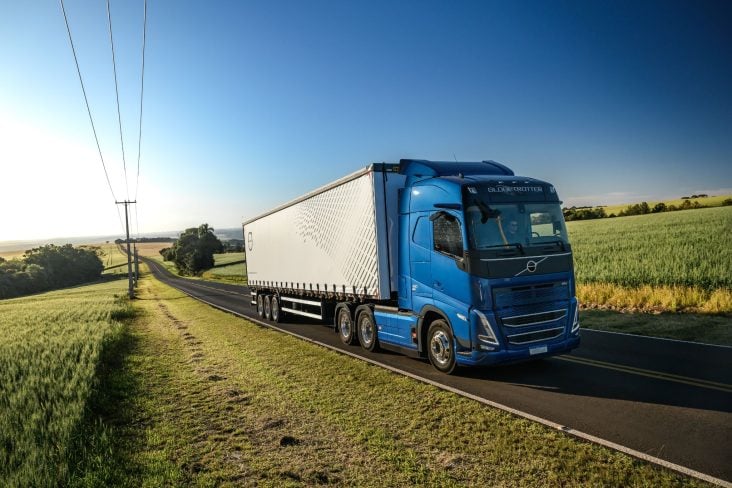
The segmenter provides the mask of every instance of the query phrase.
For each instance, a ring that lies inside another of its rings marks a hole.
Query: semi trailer
[[[248,281],[252,303],[260,317],[279,323],[290,313],[329,323],[345,344],[359,344],[369,352],[381,348],[417,357],[426,357],[437,370],[450,374],[459,366],[474,366],[524,361],[565,353],[579,345],[579,318],[571,247],[555,187],[546,182],[518,175],[498,161],[446,162],[404,159],[397,164],[376,163],[243,223]]]

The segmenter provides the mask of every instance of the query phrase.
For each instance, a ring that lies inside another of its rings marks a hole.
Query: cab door
[[[459,344],[468,347],[470,343],[470,335],[468,319],[471,298],[470,285],[470,275],[465,271],[464,256],[464,247],[465,239],[464,228],[458,214],[441,210],[433,213],[430,217],[432,225],[432,255],[431,264],[433,305],[447,314],[453,328],[453,332]]]
[[[412,310],[420,310],[425,303],[430,303],[432,298],[432,286],[433,284],[431,266],[432,248],[432,226],[427,212],[419,212],[411,215],[410,257],[409,255],[410,263],[412,306]]]

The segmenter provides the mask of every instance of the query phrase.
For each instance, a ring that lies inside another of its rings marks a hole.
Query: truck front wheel
[[[453,336],[449,327],[446,321],[440,319],[433,321],[429,328],[427,342],[429,360],[436,369],[447,374],[451,374],[455,369],[456,364],[455,357],[455,350]]]
[[[368,351],[375,351],[378,347],[378,343],[377,330],[373,314],[370,310],[364,310],[358,315],[357,322],[357,332],[359,341],[362,347]]]

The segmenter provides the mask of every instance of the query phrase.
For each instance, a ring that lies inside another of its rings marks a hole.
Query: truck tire
[[[445,320],[439,319],[432,322],[429,328],[427,338],[427,349],[430,362],[438,371],[448,374],[452,374],[456,366],[454,340],[450,328]]]
[[[261,294],[257,294],[256,303],[257,301],[257,315],[261,318],[265,317],[264,316],[264,308],[263,297]]]
[[[347,306],[342,306],[338,311],[336,317],[336,325],[338,329],[339,336],[342,342],[347,345],[353,345],[357,343],[357,335],[356,330],[350,310]]]
[[[271,317],[272,321],[276,323],[280,323],[283,319],[284,313],[281,309],[280,304],[281,306],[280,300],[275,294],[271,298],[271,302],[270,306],[271,310]]]
[[[263,298],[264,306],[264,316],[267,320],[271,320],[272,318],[271,311],[272,313],[271,306],[271,296],[268,295]]]
[[[378,334],[373,313],[369,308],[365,308],[357,315],[357,334],[359,342],[364,349],[368,351],[374,351],[378,350]]]

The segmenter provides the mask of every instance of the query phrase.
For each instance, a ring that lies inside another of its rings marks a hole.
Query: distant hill
[[[124,236],[117,234],[115,235],[92,236],[70,237],[58,237],[45,239],[29,240],[0,241],[0,255],[20,255],[23,251],[49,244],[61,245],[68,244],[76,245],[85,244],[99,244],[109,242],[113,242],[118,239],[124,239]],[[219,239],[223,241],[235,239],[238,240],[243,240],[243,232],[241,227],[232,228],[216,229],[215,234]],[[174,231],[147,232],[139,236],[142,238],[150,238],[167,237],[175,239],[179,236],[182,231]]]

